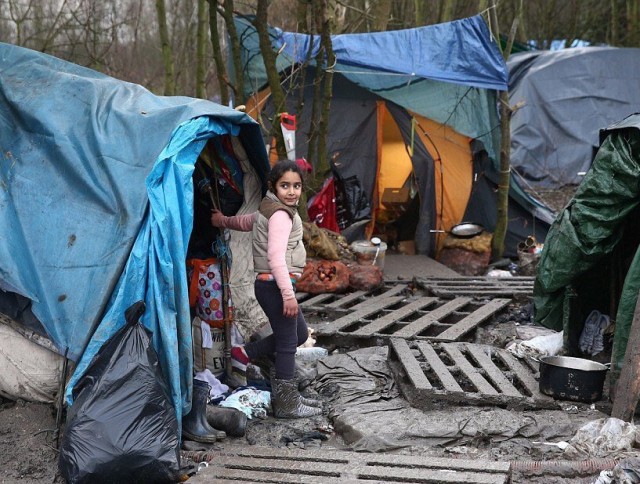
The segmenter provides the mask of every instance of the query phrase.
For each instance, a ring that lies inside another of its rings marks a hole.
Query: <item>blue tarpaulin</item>
[[[331,39],[338,70],[340,65],[355,66],[382,71],[488,89],[507,90],[508,78],[504,60],[497,46],[492,40],[486,24],[481,15],[445,23],[409,29],[373,33],[333,35]],[[279,31],[274,45],[296,62],[305,62],[307,58],[315,59],[320,43],[320,37],[296,33]],[[395,85],[406,84],[406,79],[396,78]],[[309,53],[309,42],[313,42],[313,47]]]
[[[124,310],[135,301],[143,299],[148,307],[142,321],[153,333],[153,342],[169,384],[178,416],[189,410],[191,399],[191,337],[185,266],[186,250],[193,223],[193,184],[191,178],[197,156],[209,137],[227,134],[238,135],[259,175],[263,177],[269,168],[258,125],[243,113],[206,101],[183,97],[158,97],[140,86],[127,83],[35,51],[0,43],[0,289],[25,296],[32,301],[32,310],[61,354],[78,363],[66,395],[70,403],[73,386],[104,341],[124,325]]]

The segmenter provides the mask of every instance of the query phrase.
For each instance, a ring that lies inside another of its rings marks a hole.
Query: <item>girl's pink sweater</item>
[[[289,237],[294,222],[284,210],[278,210],[269,218],[268,225],[267,257],[271,272],[284,300],[296,298],[286,263],[285,256]],[[222,224],[223,227],[246,232],[251,231],[257,218],[257,211],[251,214],[225,217]]]

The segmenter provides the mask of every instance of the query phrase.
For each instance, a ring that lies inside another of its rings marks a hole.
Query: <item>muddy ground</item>
[[[409,424],[402,428],[401,419],[392,417],[389,412],[383,412],[372,421],[362,420],[358,414],[344,416],[337,420],[329,419],[327,415],[301,420],[254,419],[250,421],[245,438],[229,438],[216,446],[254,445],[274,447],[286,446],[305,449],[362,450],[363,439],[369,451],[378,444],[383,449],[391,439],[403,442],[398,448],[384,451],[408,455],[506,461],[520,465],[513,473],[513,483],[561,483],[592,482],[599,472],[592,467],[580,468],[570,463],[557,464],[568,459],[557,447],[540,442],[568,441],[580,426],[589,421],[605,417],[609,407],[606,400],[594,405],[569,403],[560,405],[557,410],[522,411],[490,407],[450,406],[435,406],[431,412],[410,408],[399,394],[384,405],[398,405],[397,415],[407,419],[421,422],[418,426]],[[55,409],[50,405],[5,401],[0,408],[0,483],[28,483],[61,482],[57,475],[57,453],[55,449]],[[516,337],[518,328],[528,323],[522,319],[526,298],[513,304],[509,310],[477,330],[473,341],[503,347]],[[439,422],[456,420],[470,423],[477,430],[470,430],[457,438],[443,443],[424,438],[424,434],[432,433]],[[318,438],[318,429],[325,430],[332,424],[340,431]],[[192,482],[212,482],[204,475],[192,478]],[[388,428],[395,425],[399,428],[390,436],[386,433]],[[327,401],[332,397],[328,391],[320,395]],[[505,435],[505,428],[508,432],[517,429],[514,435]],[[543,462],[555,464],[540,467]],[[382,437],[378,443],[372,437]]]
[[[544,432],[530,439],[523,437],[505,439],[479,434],[449,445],[429,445],[419,442],[393,451],[402,454],[470,458],[480,458],[520,463],[513,473],[513,483],[561,483],[592,482],[598,473],[592,468],[578,470],[570,463],[551,466],[539,464],[563,461],[567,459],[557,447],[536,443],[542,440],[557,441],[570,439],[583,423],[606,416],[608,405],[605,401],[596,406],[584,404],[560,406],[558,410],[529,412],[528,417],[543,423]],[[62,482],[57,475],[57,460],[55,423],[56,415],[52,405],[17,402],[0,399],[0,483],[45,483]],[[221,446],[233,445],[290,446],[301,448],[317,448],[322,447],[342,450],[353,448],[337,433],[328,435],[326,440],[308,438],[309,434],[334,423],[326,415],[310,420],[291,421],[271,419],[250,421],[245,438],[227,439]],[[512,306],[509,313],[479,329],[475,335],[476,341],[502,347],[515,338],[517,326],[523,324],[519,317],[522,307],[529,301],[523,300]],[[549,206],[557,211],[563,208],[573,195],[575,187],[552,191],[543,194]],[[445,410],[437,409],[441,419],[448,412],[453,416],[458,413],[469,412],[469,407],[449,407]],[[492,410],[488,408],[476,413],[493,418]]]

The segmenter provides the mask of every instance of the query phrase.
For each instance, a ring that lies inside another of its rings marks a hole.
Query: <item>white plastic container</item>
[[[362,240],[358,241],[354,241],[350,246],[350,247],[356,258],[356,261],[361,265],[376,265],[382,270],[384,270],[384,264],[387,245],[386,243],[381,241],[377,244],[366,240]],[[376,241],[375,238],[372,240]]]

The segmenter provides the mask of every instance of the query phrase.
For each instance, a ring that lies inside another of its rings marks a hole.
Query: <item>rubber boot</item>
[[[300,393],[300,397],[302,404],[312,407],[322,408],[324,403],[320,400],[306,397],[301,394]],[[272,366],[269,371],[270,381],[272,382],[276,377],[275,372],[276,374],[275,366]],[[297,370],[294,374],[294,380],[296,383],[296,388],[300,391],[299,379]]]
[[[210,387],[208,383],[200,380],[194,379],[193,384],[192,405],[191,410],[182,420],[182,438],[203,443],[214,443],[218,440],[224,439],[226,436],[225,432],[216,429],[210,426],[206,417],[206,410]]]
[[[233,408],[214,406],[208,405],[206,412],[207,419],[210,425],[225,432],[228,436],[237,437],[243,437],[245,434],[248,417],[243,412]]]
[[[322,409],[316,407],[312,407],[305,405],[301,402],[301,397],[297,387],[297,383],[294,379],[290,380],[273,379],[271,382],[272,390],[272,405],[275,418],[305,418],[322,414]]]

